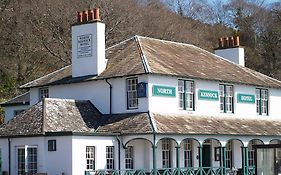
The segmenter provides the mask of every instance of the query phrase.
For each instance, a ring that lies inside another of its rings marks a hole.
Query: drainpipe
[[[176,163],[177,171],[177,175],[180,175],[180,145],[177,145],[176,148]]]
[[[152,125],[151,115],[150,117],[150,113],[148,110],[147,114],[148,113],[150,120],[152,128],[153,134],[153,141],[152,145],[153,159],[153,175],[157,175],[157,166],[156,162],[157,164],[156,157],[157,157],[156,154],[156,148],[157,150],[156,141],[156,133],[153,123]]]
[[[9,167],[9,174],[11,174],[11,138],[8,138],[8,157],[9,161],[8,159]]]
[[[153,151],[153,175],[157,175],[156,168],[157,170],[156,165],[156,148],[157,150],[156,141],[156,135],[154,129],[153,130],[153,143],[152,147]]]
[[[110,95],[110,112],[108,113],[112,114],[112,84],[108,82],[108,79],[105,79],[106,83],[109,85]]]
[[[200,175],[203,175],[203,171],[202,158],[203,158],[202,151],[203,147],[201,144],[199,147],[199,163],[200,171]]]
[[[116,138],[118,142],[118,169],[120,172],[121,168],[121,144],[124,145],[120,142],[122,141],[120,139],[117,135]]]

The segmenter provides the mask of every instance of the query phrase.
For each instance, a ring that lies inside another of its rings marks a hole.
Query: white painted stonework
[[[77,77],[91,75],[97,75],[101,73],[106,67],[107,62],[105,58],[105,24],[100,22],[92,22],[94,23],[89,23],[81,25],[74,25],[72,28],[72,76]],[[88,42],[82,40],[88,40],[90,38]],[[82,39],[84,35],[85,39]]]
[[[5,107],[5,123],[9,121],[15,116],[15,112],[21,110],[25,110],[31,106],[27,105],[16,105],[14,106],[9,106]]]
[[[224,58],[234,63],[241,65],[241,66],[245,66],[244,52],[244,48],[240,47],[236,47],[238,48],[231,48],[215,50],[215,54]]]

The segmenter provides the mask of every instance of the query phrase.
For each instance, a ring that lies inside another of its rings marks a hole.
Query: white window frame
[[[193,157],[192,153],[193,151],[193,147],[192,140],[188,139],[186,140],[184,140],[184,148],[183,146],[184,158],[183,156],[184,160],[184,167],[193,167],[193,160],[192,162]]]
[[[38,147],[36,146],[32,146],[27,145],[23,146],[20,146],[16,147],[17,157],[16,162],[17,160],[17,169],[18,175],[21,175],[23,173],[29,173],[36,174],[38,170]],[[24,155],[22,155],[23,157],[23,159],[20,159],[24,162],[19,162],[19,150],[23,150]],[[36,155],[35,153],[36,158],[33,156],[29,156],[32,155],[28,152],[29,150],[30,149],[35,149],[36,151]],[[19,163],[24,164],[24,166],[23,167],[19,167]],[[35,164],[35,166],[32,166],[32,164]]]
[[[226,145],[226,157],[225,155],[226,159],[226,168],[231,169],[233,166],[233,150],[232,152],[233,148],[233,144],[232,141],[229,141]]]
[[[248,145],[248,166],[250,166],[250,167],[255,165],[255,151],[253,147],[253,145],[256,145],[257,144],[257,140],[251,140]]]
[[[95,170],[95,146],[86,146],[86,170]]]
[[[233,85],[220,84],[219,87],[220,104],[220,111],[224,113],[234,113],[234,89]]]
[[[162,139],[162,168],[171,168],[171,140],[169,139]]]
[[[40,101],[44,98],[49,98],[49,88],[47,87],[41,87],[43,88],[39,88],[39,101]]]
[[[179,109],[185,110],[194,111],[195,106],[194,104],[195,100],[194,95],[194,81],[189,80],[185,80],[179,79],[178,82],[178,93]]]
[[[268,89],[258,88],[256,88],[256,113],[259,115],[268,115],[269,113],[269,94]]]
[[[125,169],[133,169],[134,167],[134,151],[133,146],[128,146],[125,150]]]
[[[138,78],[136,77],[132,77],[134,78],[128,78],[126,79],[127,95],[127,109],[138,109],[138,103],[137,90]]]
[[[20,109],[18,110],[14,110],[14,116],[18,115],[23,112],[24,112],[24,109]]]
[[[106,169],[109,170],[113,170],[114,168],[114,146],[106,146]]]

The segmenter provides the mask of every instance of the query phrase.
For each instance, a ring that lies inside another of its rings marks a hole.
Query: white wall
[[[8,140],[7,138],[3,138],[1,139],[0,140],[0,147],[1,151],[2,165],[2,171],[7,171],[8,173],[9,169],[9,165],[8,156],[9,156],[8,151]]]
[[[237,94],[248,94],[255,95],[256,86],[244,85],[238,84],[224,83],[222,84],[234,85],[234,114],[230,113],[224,113],[220,112],[220,104],[219,100],[203,100],[198,98],[198,90],[210,90],[219,92],[219,82],[214,81],[198,80],[194,80],[195,90],[195,111],[191,111],[183,110],[179,109],[178,104],[178,92],[177,87],[179,78],[174,77],[151,75],[149,78],[148,92],[149,98],[149,108],[150,112],[160,113],[185,114],[190,114],[210,116],[231,117],[258,119],[281,119],[279,114],[280,112],[279,108],[279,104],[281,104],[281,89],[277,89],[269,88],[269,116],[263,116],[257,115],[256,110],[256,103],[237,103]],[[176,88],[176,97],[171,97],[153,96],[152,91],[153,85],[158,85],[174,87]]]
[[[89,75],[94,75],[99,74],[106,68],[105,51],[105,24],[100,22],[95,22],[93,23],[89,23],[80,25],[76,25],[72,26],[72,75],[73,77],[77,77]],[[85,51],[79,52],[78,49],[79,47],[80,49],[86,48],[80,45],[78,45],[78,38],[83,35],[91,36],[90,43],[88,42],[83,42],[90,45],[86,45],[89,47],[85,53]]]
[[[73,167],[72,162],[72,136],[59,136],[57,137],[44,137],[44,141],[45,149],[44,147],[45,166],[46,171],[51,175],[61,175],[62,173],[66,173],[63,175],[72,175],[72,171]],[[48,140],[56,140],[56,151],[48,151]]]
[[[215,54],[224,58],[234,63],[241,65],[241,66],[245,66],[244,52],[244,48],[238,47],[234,48],[222,49],[215,50]]]
[[[104,114],[108,114],[110,107],[109,93],[110,95],[109,86],[104,79],[97,81],[92,81],[81,83],[68,84],[64,85],[50,86],[49,89],[49,97],[52,98],[77,99],[75,100],[89,100]],[[142,112],[148,112],[148,107],[147,98],[139,98],[139,105],[138,109],[128,110],[127,107],[126,81],[126,78],[117,78],[108,80],[111,85],[112,83],[112,113],[119,113]],[[33,88],[30,90],[31,100],[31,105],[38,103],[39,99],[39,95],[38,88]],[[138,82],[147,82],[147,76],[138,76]]]
[[[96,166],[95,164],[96,169],[106,169],[106,146],[114,146],[115,156],[115,169],[118,169],[118,144],[117,140],[113,137],[107,136],[109,137],[103,136],[73,136],[72,145],[73,143],[72,150],[72,156],[73,154],[72,161],[73,168],[72,173],[73,175],[77,175],[84,174],[84,173],[86,169],[86,146],[95,146],[96,160]]]
[[[45,159],[45,151],[44,138],[42,137],[29,137],[28,139],[24,138],[11,138],[11,174],[17,174],[17,148],[23,146],[27,145],[30,146],[37,146],[37,164],[38,172],[46,172],[45,166],[46,164],[44,157]],[[8,161],[8,157],[6,157],[7,159]]]
[[[15,111],[18,110],[24,110],[30,107],[29,105],[18,105],[14,106],[9,106],[5,107],[5,122],[7,122],[11,120],[15,115]]]

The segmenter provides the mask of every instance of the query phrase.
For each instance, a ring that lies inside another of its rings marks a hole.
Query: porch
[[[121,150],[115,150],[121,153],[118,156],[119,163],[118,168],[110,169],[86,170],[85,175],[106,175],[110,174],[121,175],[233,175],[255,175],[264,174],[261,172],[257,172],[255,165],[257,161],[256,146],[259,145],[275,145],[280,144],[280,140],[273,138],[264,138],[266,137],[256,138],[245,137],[233,138],[223,136],[215,138],[208,136],[199,136],[186,138],[185,136],[175,135],[171,136],[171,135],[144,136],[138,135],[140,136],[125,136],[120,138]],[[275,159],[281,160],[279,152]],[[280,172],[276,170],[272,175],[276,175]]]

